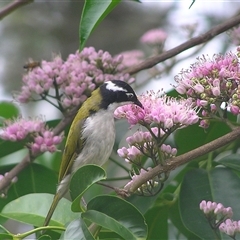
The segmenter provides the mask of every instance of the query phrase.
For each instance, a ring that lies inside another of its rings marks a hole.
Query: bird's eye
[[[126,93],[127,97],[130,99],[134,97],[134,94],[132,93]]]

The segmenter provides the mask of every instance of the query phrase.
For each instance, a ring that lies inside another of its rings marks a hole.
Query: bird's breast
[[[81,138],[85,140],[85,144],[81,152],[76,159],[73,165],[73,171],[75,171],[81,166],[87,164],[91,164],[102,165],[108,160],[113,148],[114,143],[115,139],[115,130],[113,114],[114,113],[108,112],[105,110],[101,110],[87,118],[83,126],[82,131]]]

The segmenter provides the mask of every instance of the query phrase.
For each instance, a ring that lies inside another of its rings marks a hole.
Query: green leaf
[[[146,238],[147,234],[147,226],[144,219],[143,215],[131,204],[124,200],[115,196],[106,195],[102,196],[98,196],[90,201],[87,206],[87,211],[81,215],[84,217],[104,227],[113,231],[117,231],[117,233],[121,236],[121,234],[130,234],[136,238]],[[122,232],[124,233],[119,233],[118,229],[120,228],[118,224],[122,225]],[[116,220],[111,224],[110,218]],[[103,214],[95,214],[97,210],[99,212]],[[129,238],[122,237],[125,239],[133,239],[128,237]],[[95,210],[94,212],[91,210]]]
[[[46,124],[47,124],[49,128],[53,128],[57,126],[61,120],[62,119],[54,119],[56,120],[51,120],[46,122]]]
[[[62,154],[62,152],[61,151],[57,151],[53,153],[45,153],[37,157],[34,162],[38,164],[43,165],[45,167],[50,169],[56,173],[58,172],[61,164]],[[58,148],[60,149],[61,147],[59,146]]]
[[[175,98],[179,98],[180,95],[174,88],[172,89],[171,90],[167,92],[167,95]]]
[[[59,239],[61,235],[61,233],[64,231],[59,232],[61,231],[56,231],[51,229],[51,228],[50,226],[48,230],[45,230],[47,231],[43,234],[45,235],[41,235],[41,234],[42,233],[38,232],[38,235],[40,235],[37,239],[40,240],[52,240]]]
[[[159,206],[151,208],[145,215],[146,220],[148,228],[148,239],[169,239],[168,234],[168,218],[169,206],[165,206]]]
[[[74,240],[94,240],[94,238],[89,231],[85,223],[82,218],[75,220],[70,223],[67,227],[65,232],[62,235],[60,239],[65,239],[65,240],[69,239]]]
[[[203,213],[199,208],[199,205],[202,200],[210,201],[214,201],[222,204],[226,207],[232,207],[234,214],[234,218],[240,219],[240,204],[239,206],[240,190],[239,186],[240,184],[240,179],[234,172],[229,169],[221,167],[217,167],[210,171],[207,171],[202,169],[192,170],[187,173],[183,181],[181,188],[179,199],[179,207],[182,220],[185,226],[191,231],[202,239],[215,239],[214,233],[207,221]]]
[[[228,126],[227,127],[225,123],[214,122],[216,123],[211,123],[209,128],[205,130],[199,127],[197,124],[178,130],[175,135],[175,140],[177,145],[178,151],[178,155],[185,153],[211,141],[225,134],[230,132],[230,130]]]
[[[14,237],[10,234],[8,234],[0,233],[0,239],[8,240],[12,240],[13,238]]]
[[[43,235],[38,238],[36,239],[41,240],[51,240],[52,238],[48,235]]]
[[[213,199],[216,202],[220,202],[226,207],[232,207],[232,209],[234,213],[234,219],[240,219],[240,207],[239,203],[240,195],[240,189],[239,187],[240,183],[240,179],[235,172],[231,170],[231,169],[218,167],[210,171],[209,178],[210,185],[212,189],[212,193]]]
[[[82,217],[88,220],[88,221],[96,223],[96,224],[108,229],[109,229],[114,232],[121,236],[124,239],[135,239],[137,238],[129,229],[125,227],[117,221],[111,217],[103,213],[94,210],[90,210],[82,214]]]
[[[128,198],[128,202],[129,202],[133,205],[143,214],[145,214],[154,203],[158,197],[159,196],[144,197],[136,195],[133,195]]]
[[[0,117],[2,117],[6,119],[10,119],[15,118],[19,115],[19,109],[16,105],[11,102],[5,101],[1,101],[0,104]]]
[[[0,158],[15,152],[24,148],[24,143],[25,145],[24,141],[12,142],[0,139],[0,150],[1,148],[0,154]]]
[[[87,40],[92,32],[105,17],[119,4],[121,0],[103,0],[105,1],[99,0],[100,1],[92,0],[86,0],[84,6],[83,11],[81,17],[79,29],[80,45],[79,49],[82,50],[84,47]]]
[[[106,174],[104,170],[100,167],[96,165],[85,165],[79,169],[75,172],[71,179],[70,186],[70,191],[71,197],[73,201],[71,209],[75,212],[82,211],[80,204],[81,199],[86,190],[90,188],[93,184],[101,180],[106,179]]]
[[[181,218],[179,210],[179,197],[174,203],[169,210],[169,217],[171,221],[181,234],[182,233],[187,239],[191,239],[197,240],[201,239],[199,238],[187,229],[184,225]]]
[[[227,156],[220,158],[222,159],[217,160],[217,162],[227,167],[231,168],[240,172],[240,160],[239,162],[240,155],[238,154],[232,154]]]
[[[36,194],[31,194],[25,195],[9,203],[5,206],[0,214],[1,216],[21,222],[29,224],[36,226],[42,226],[43,223],[49,209],[51,203],[53,199],[53,194],[38,193],[34,193]],[[67,223],[75,219],[80,214],[72,213],[70,210],[71,202],[68,200],[63,198],[60,201],[55,211],[51,220],[51,225],[59,226],[63,227]]]
[[[202,200],[208,200],[213,201],[211,189],[209,182],[208,173],[202,169],[193,170],[188,172],[185,177],[182,184],[179,199],[179,207],[182,220],[186,228],[201,238],[206,239],[215,239],[215,235],[208,223],[203,213],[199,208],[199,205]]]
[[[48,193],[55,193],[56,189],[57,181],[57,176],[55,172],[38,164],[33,163],[26,167],[18,176],[18,181],[12,185],[8,191],[7,198],[0,198],[0,210],[8,203],[13,200],[21,196],[31,193],[43,192]],[[2,173],[7,172],[11,169],[12,169],[14,165],[11,165],[6,167],[2,167],[1,170]]]

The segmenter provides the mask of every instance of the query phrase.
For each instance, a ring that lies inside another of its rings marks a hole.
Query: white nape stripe
[[[116,92],[116,91],[120,91],[127,92],[127,90],[123,88],[118,86],[111,81],[107,81],[106,84],[107,84],[106,89]]]

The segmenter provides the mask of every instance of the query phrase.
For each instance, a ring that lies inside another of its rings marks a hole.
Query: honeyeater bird
[[[120,80],[111,80],[113,81],[108,81],[92,92],[92,94],[83,104],[76,115],[73,121],[68,134],[65,147],[63,153],[60,167],[57,190],[50,209],[44,222],[44,226],[48,225],[50,220],[57,205],[60,200],[68,190],[71,177],[80,167],[86,164],[95,164],[101,166],[108,160],[113,148],[115,137],[114,110],[118,107],[123,105],[132,103],[142,108],[142,105],[138,99],[133,89],[127,83]]]

